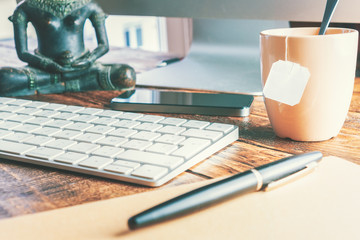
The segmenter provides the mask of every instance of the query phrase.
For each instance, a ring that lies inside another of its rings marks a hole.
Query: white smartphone
[[[250,95],[219,93],[195,93],[189,92],[167,91],[148,89],[137,89],[135,90],[125,92],[117,97],[112,99],[111,104],[111,109],[118,110],[140,112],[174,113],[189,114],[213,115],[230,116],[248,116],[250,112],[250,108],[253,101],[254,97]]]

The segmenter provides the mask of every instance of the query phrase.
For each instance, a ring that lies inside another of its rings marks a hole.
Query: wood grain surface
[[[173,116],[239,125],[240,136],[238,140],[180,175],[160,188],[167,188],[177,185],[201,181],[207,179],[223,177],[236,173],[294,154],[310,151],[319,150],[326,156],[333,155],[347,159],[360,165],[360,79],[357,77],[351,105],[346,121],[339,135],[332,139],[321,142],[298,142],[287,139],[277,138],[271,127],[267,116],[262,97],[256,97],[249,117],[226,117],[172,114],[161,114],[165,116]],[[82,174],[74,173],[0,159],[0,219],[76,205],[85,203],[153,190],[152,188],[94,177]],[[98,92],[74,93],[30,96],[22,98],[28,99],[108,109],[111,99],[121,93],[117,91],[96,91]],[[163,54],[157,54],[146,52],[139,53],[132,50],[117,49],[105,61],[117,59],[121,62],[130,64],[139,72],[153,68],[159,60],[169,57]],[[12,59],[11,63],[21,64]],[[5,51],[10,51],[8,47]]]

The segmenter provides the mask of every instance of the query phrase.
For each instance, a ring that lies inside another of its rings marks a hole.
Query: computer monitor
[[[262,95],[262,89],[260,75],[259,31],[272,28],[288,27],[288,21],[310,21],[321,22],[326,0],[228,0],[101,0],[97,0],[106,13],[120,15],[157,16],[193,18],[193,41],[188,55],[181,61],[162,68],[158,68],[138,75],[138,85],[209,90],[257,95]],[[343,22],[360,23],[360,0],[341,0],[332,19],[336,22]]]

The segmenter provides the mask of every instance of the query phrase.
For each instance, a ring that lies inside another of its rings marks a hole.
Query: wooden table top
[[[322,152],[325,156],[332,155],[347,159],[360,165],[360,78],[356,78],[354,93],[348,115],[344,125],[339,135],[332,139],[320,142],[298,142],[276,137],[271,127],[267,116],[262,97],[256,97],[249,117],[224,117],[195,115],[161,114],[165,116],[173,116],[224,123],[231,123],[239,126],[239,139],[232,144],[191,168],[160,188],[166,188],[178,185],[231,175],[294,154],[317,150]],[[157,189],[75,173],[0,159],[0,219],[1,219],[60,208],[106,199]],[[119,91],[99,91],[95,92],[56,94],[24,97],[28,99],[109,109],[110,100],[118,95]],[[121,59],[135,67],[136,71],[141,71],[153,68],[161,57],[146,53],[140,56],[130,51]]]

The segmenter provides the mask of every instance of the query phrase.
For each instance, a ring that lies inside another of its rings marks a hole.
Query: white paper
[[[308,81],[310,77],[310,73],[308,69],[294,62],[286,61],[279,60],[272,65],[268,78],[263,89],[263,93],[265,97],[288,105],[293,106],[299,103],[301,99]]]

